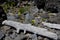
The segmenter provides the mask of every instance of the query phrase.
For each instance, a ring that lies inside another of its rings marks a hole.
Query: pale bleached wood
[[[24,30],[24,32],[29,31],[29,32],[33,32],[33,33],[37,34],[51,38],[55,39],[56,40],[57,40],[57,34],[50,32],[46,29],[33,26],[30,24],[23,24],[19,22],[11,21],[6,20],[1,23],[7,25],[8,25],[13,27],[17,29],[17,33],[19,33],[19,30]]]
[[[56,24],[44,22],[42,22],[42,24],[50,28],[59,29],[60,29],[60,24]]]

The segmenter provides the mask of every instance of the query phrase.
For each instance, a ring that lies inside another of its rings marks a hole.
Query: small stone
[[[48,38],[44,38],[44,40],[50,40]]]
[[[43,38],[44,37],[38,36],[38,40],[42,40]]]

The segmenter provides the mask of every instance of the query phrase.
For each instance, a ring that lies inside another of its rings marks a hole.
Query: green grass
[[[21,7],[19,10],[20,13],[25,13],[23,12],[29,11],[29,6],[24,6],[26,7]]]

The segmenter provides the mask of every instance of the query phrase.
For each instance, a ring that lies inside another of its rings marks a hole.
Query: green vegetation
[[[29,11],[29,6],[24,6],[26,7],[21,7],[19,10],[20,13],[25,13],[23,12]]]
[[[31,23],[32,24],[34,25],[35,24],[35,20],[32,20]]]
[[[4,9],[5,12],[7,12],[9,8],[14,6],[15,4],[15,2],[6,2],[6,3],[2,5],[1,3],[1,5]]]
[[[46,18],[42,18],[42,21],[46,21],[47,19]]]
[[[21,14],[21,12],[18,12],[18,16],[22,15]]]
[[[20,13],[23,13],[27,10],[23,7],[21,7],[19,10]]]
[[[10,7],[9,4],[6,4],[1,6],[3,7],[5,12],[7,12],[8,8]]]

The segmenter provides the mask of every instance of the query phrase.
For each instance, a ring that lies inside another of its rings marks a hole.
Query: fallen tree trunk
[[[50,23],[42,22],[42,24],[48,27],[56,29],[60,29],[60,24],[54,24]]]
[[[17,29],[17,33],[19,33],[19,30],[24,30],[24,34],[26,31],[32,32],[36,34],[37,34],[47,37],[52,38],[56,40],[57,40],[57,34],[50,32],[46,29],[42,28],[34,27],[36,26],[31,26],[31,24],[24,24],[17,22],[5,20],[5,21],[2,22],[2,24],[8,25],[13,27]]]

